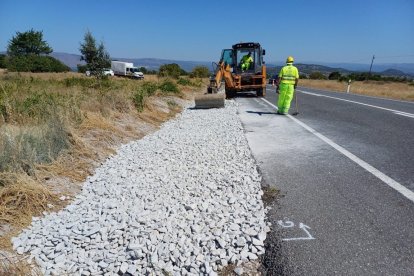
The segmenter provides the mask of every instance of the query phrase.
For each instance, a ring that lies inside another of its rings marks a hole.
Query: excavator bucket
[[[198,109],[220,108],[221,108],[225,106],[225,97],[224,93],[217,93],[215,94],[209,94],[199,95],[195,96],[195,108]]]

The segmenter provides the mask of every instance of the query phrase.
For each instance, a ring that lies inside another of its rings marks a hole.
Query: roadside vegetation
[[[298,85],[313,88],[330,90],[340,92],[347,92],[348,82],[350,80],[350,93],[381,97],[401,100],[414,101],[414,81],[404,77],[397,77],[383,76],[376,74],[370,74],[367,72],[346,74],[342,74],[339,72],[332,72],[328,75],[323,74],[320,72],[316,71],[309,74],[310,75],[302,74]]]
[[[114,148],[121,143],[140,138],[157,128],[160,124],[173,116],[182,109],[184,100],[194,91],[204,88],[205,80],[182,76],[177,79],[150,76],[144,81],[121,78],[89,78],[77,73],[13,73],[2,70],[0,74],[0,230],[9,229],[8,235],[0,235],[0,249],[9,248],[11,235],[17,233],[21,228],[30,224],[32,216],[39,216],[44,211],[55,210],[68,203],[60,197],[76,194],[80,187],[73,183],[79,183],[92,173],[95,166],[109,155],[114,153]]]

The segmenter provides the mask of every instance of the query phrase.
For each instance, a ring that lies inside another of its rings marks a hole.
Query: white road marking
[[[400,100],[387,98],[383,97],[375,96],[363,95],[361,94],[349,93],[355,96],[364,98],[379,99],[389,101],[399,102],[403,103],[414,104],[414,102],[405,100]],[[328,92],[334,94],[343,95],[344,93],[345,92],[333,91],[325,91],[321,90],[321,92]],[[301,89],[296,89],[299,90]],[[317,88],[316,90],[318,91]]]
[[[297,119],[290,115],[286,115],[295,122],[307,130],[338,151],[344,155],[382,181],[390,187],[394,189],[401,194],[414,203],[414,192],[410,190],[390,177],[386,175],[366,162],[345,149],[328,138]],[[265,99],[261,98],[271,106],[277,109],[277,107]]]
[[[367,104],[355,101],[349,100],[344,99],[331,96],[314,93],[302,90],[297,89],[297,91],[299,91],[305,94],[322,97],[330,98],[347,102],[349,102],[366,106],[384,110],[393,112],[395,114],[412,118],[414,118],[414,114],[400,111],[398,110],[391,109],[378,106]]]
[[[308,230],[308,229],[312,229],[310,227],[302,223],[299,223],[299,228],[303,230],[307,235],[307,237],[286,238],[283,238],[282,241],[287,241],[304,240],[311,240],[315,239],[310,233]],[[284,228],[290,228],[295,226],[295,225],[292,221],[288,221],[284,222],[282,220],[278,220],[278,225]]]
[[[394,112],[395,114],[408,117],[413,118],[414,118],[414,114],[403,112]]]

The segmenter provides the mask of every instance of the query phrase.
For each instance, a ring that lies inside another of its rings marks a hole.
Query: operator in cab
[[[248,70],[250,67],[250,66],[253,62],[253,58],[251,56],[251,52],[247,53],[249,54],[243,56],[240,63],[241,63],[241,67],[242,71]]]

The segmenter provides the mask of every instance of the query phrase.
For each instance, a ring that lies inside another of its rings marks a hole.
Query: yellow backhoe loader
[[[265,96],[266,88],[266,67],[263,58],[265,51],[259,43],[248,42],[250,43],[239,43],[232,46],[232,49],[225,49],[222,51],[221,58],[218,64],[213,63],[214,69],[214,74],[210,79],[210,83],[207,89],[208,94],[196,98],[196,108],[211,108],[224,106],[224,95],[213,95],[221,90],[224,79],[225,98],[232,98],[236,96],[238,92],[254,91],[259,98]]]

